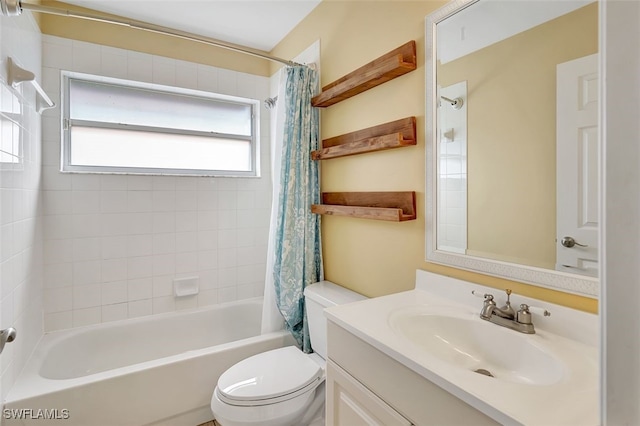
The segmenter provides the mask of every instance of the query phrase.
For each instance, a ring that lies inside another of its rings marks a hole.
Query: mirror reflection
[[[436,144],[437,166],[436,218],[437,250],[576,274],[597,277],[598,234],[598,138],[597,94],[598,11],[597,2],[551,1],[504,1],[480,0],[439,22],[436,27]]]

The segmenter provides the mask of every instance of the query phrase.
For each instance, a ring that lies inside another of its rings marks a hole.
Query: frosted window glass
[[[258,140],[258,101],[204,92],[75,73],[64,72],[63,145],[63,171],[83,172],[217,175],[230,176],[257,176]]]
[[[71,79],[69,95],[70,99],[70,118],[89,121],[157,127],[250,136],[252,128],[252,111],[250,105],[178,94],[90,81]]]
[[[160,168],[184,170],[206,170],[251,171],[251,145],[249,141],[244,141],[206,137],[113,129],[82,127],[73,127],[71,136],[73,141],[71,153],[71,165],[116,167],[123,168]]]

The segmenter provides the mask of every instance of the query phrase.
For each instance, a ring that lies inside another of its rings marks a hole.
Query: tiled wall
[[[0,328],[15,327],[18,333],[15,341],[6,345],[0,357],[0,395],[3,400],[43,333],[42,318],[42,225],[40,180],[41,174],[40,115],[35,111],[36,93],[31,83],[22,83],[16,90],[7,85],[7,58],[11,57],[18,65],[35,73],[40,82],[41,58],[41,34],[30,12],[18,17],[0,17],[0,240]]]
[[[467,108],[466,104],[467,96],[466,82],[464,81],[440,89],[440,95],[452,99],[460,98],[464,101],[461,108],[455,110],[446,100],[441,100],[438,118],[442,128],[438,150],[440,163],[439,176],[439,185],[437,205],[439,206],[438,217],[437,243],[438,249],[458,253],[465,253],[467,248]]]
[[[60,121],[58,108],[46,112],[43,118],[44,293],[44,323],[47,331],[190,308],[257,296],[263,292],[271,196],[271,181],[269,173],[269,113],[261,106],[261,178],[221,178],[80,174],[59,173],[60,151]],[[44,88],[58,101],[60,89],[60,69],[196,89],[262,100],[269,95],[269,78],[45,35],[42,44]],[[180,277],[199,276],[200,293],[196,296],[177,298],[173,295],[172,279]]]

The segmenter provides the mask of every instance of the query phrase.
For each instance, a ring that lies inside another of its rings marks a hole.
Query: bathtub
[[[260,335],[262,298],[216,305],[208,308],[152,316],[48,333],[44,335],[6,398],[1,420],[9,425],[41,425],[45,424],[113,426],[130,425],[178,425],[194,426],[212,419],[209,403],[218,378],[229,367],[244,358],[268,350],[294,344],[292,337],[284,331]]]

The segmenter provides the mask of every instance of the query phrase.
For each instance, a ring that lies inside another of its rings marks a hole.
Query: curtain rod
[[[0,0],[2,14],[6,16],[17,16],[25,9],[41,13],[77,18],[118,25],[145,31],[172,36],[246,54],[268,60],[281,63],[288,66],[301,65],[295,62],[277,57],[247,48],[191,33],[145,22],[141,21],[107,17],[89,13],[64,9],[55,7],[45,6],[29,3],[23,3],[17,0]]]

